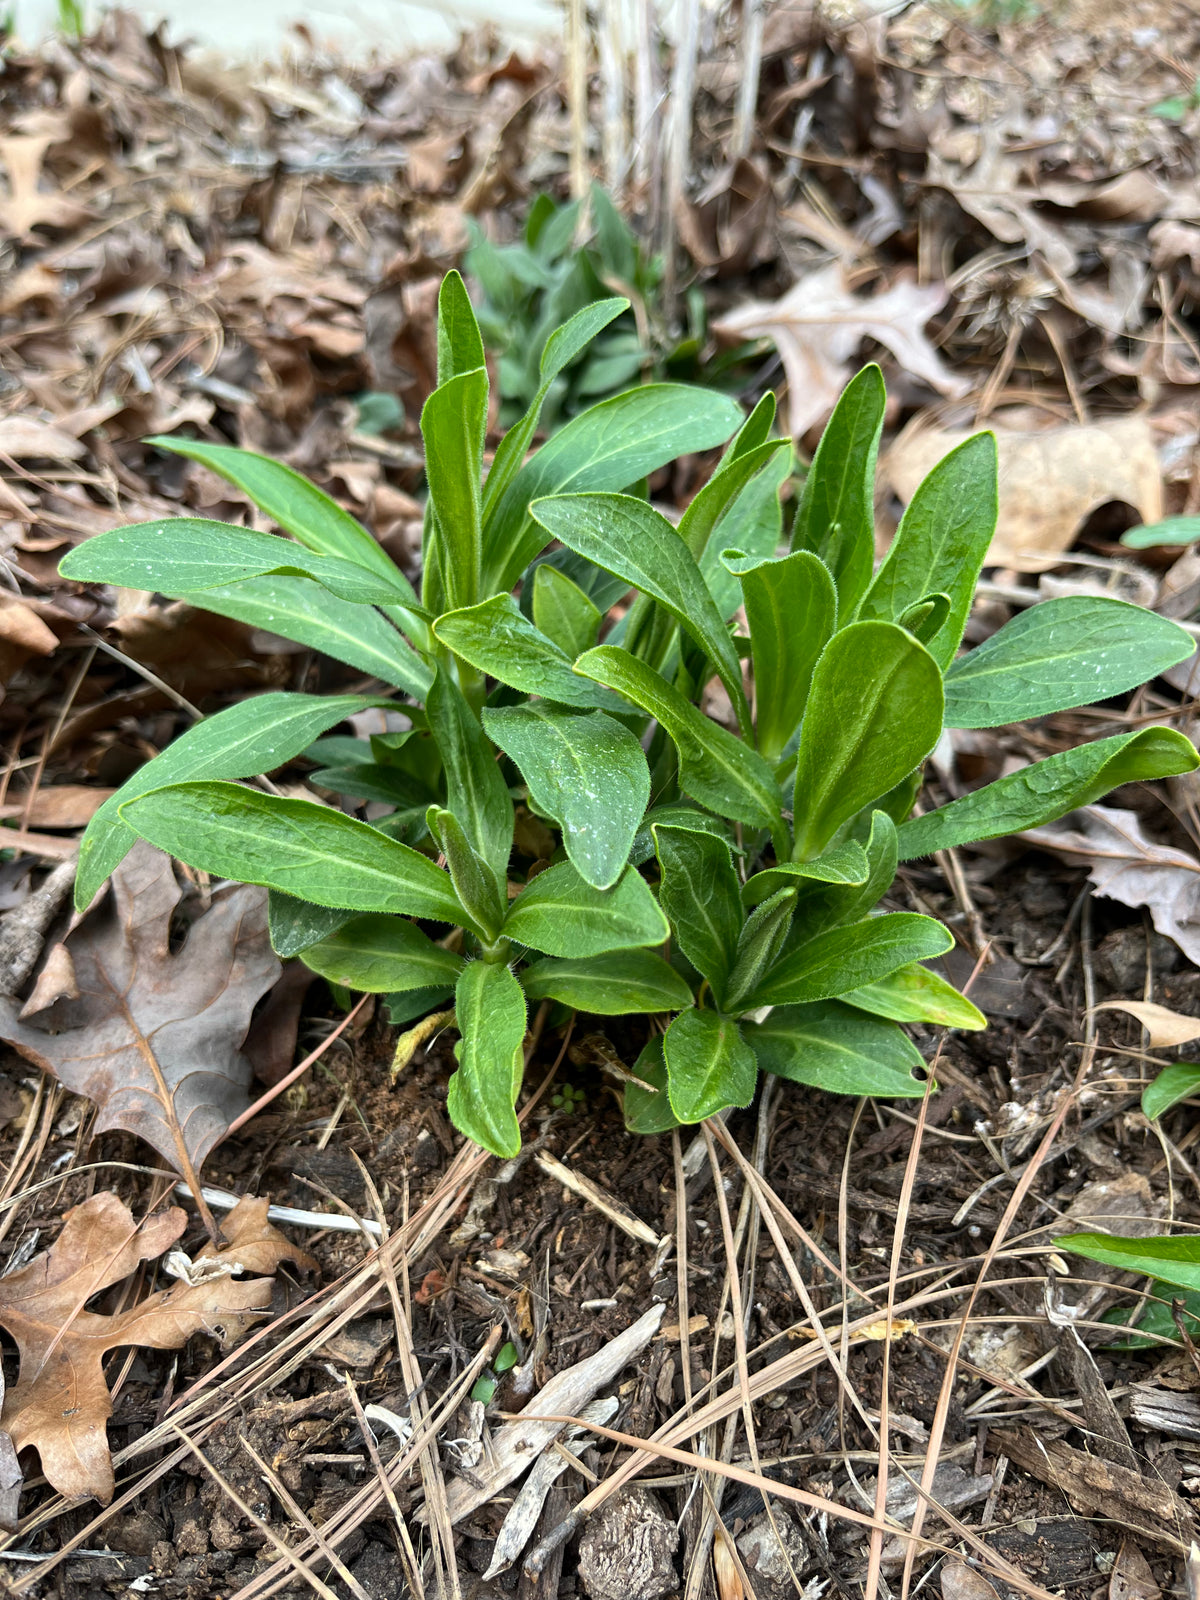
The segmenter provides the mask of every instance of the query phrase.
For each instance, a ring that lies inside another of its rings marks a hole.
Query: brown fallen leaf
[[[1110,1600],[1161,1600],[1162,1592],[1149,1563],[1142,1551],[1126,1537],[1121,1544],[1111,1573],[1108,1594]]]
[[[74,965],[79,999],[64,998],[29,1019],[19,1017],[20,1002],[0,996],[0,1037],[71,1090],[94,1100],[99,1110],[95,1133],[121,1128],[141,1136],[199,1192],[196,1169],[248,1103],[249,1067],[241,1050],[255,1004],[277,979],[281,968],[266,935],[266,892],[246,885],[217,892],[209,909],[193,923],[184,946],[176,955],[169,948],[171,918],[181,894],[168,857],[140,841],[113,875],[111,895],[63,940]]]
[[[891,286],[866,299],[848,290],[840,264],[831,263],[799,281],[777,302],[750,301],[713,323],[715,333],[739,339],[771,338],[775,344],[787,375],[790,429],[797,439],[829,414],[852,372],[853,362],[864,340],[872,339],[885,346],[905,370],[944,395],[958,397],[969,391],[970,383],[949,371],[923,332],[926,323],[946,304],[947,290],[943,284],[920,285],[911,276],[900,274]]]
[[[1126,416],[1084,426],[1070,425],[1033,433],[996,427],[999,470],[999,520],[987,564],[1031,572],[1047,570],[1073,542],[1086,517],[1100,506],[1117,500],[1133,506],[1147,523],[1162,520],[1161,472],[1150,426],[1141,416]],[[882,461],[882,475],[901,500],[907,503],[928,471],[974,430],[943,430],[918,420],[901,433]]]
[[[38,789],[31,800],[17,799],[0,806],[0,818],[21,816],[28,826],[35,828],[69,829],[85,827],[102,804],[114,793],[114,789],[71,784],[63,784]]]
[[[1148,1031],[1150,1048],[1174,1048],[1200,1037],[1200,1018],[1190,1017],[1153,1002],[1123,1001],[1108,1001],[1095,1006],[1096,1011],[1114,1010],[1131,1015]]]
[[[943,1600],[998,1600],[997,1590],[982,1574],[962,1560],[953,1557],[946,1560],[942,1567],[940,1577]]]
[[[228,1271],[195,1285],[180,1284],[153,1294],[113,1316],[84,1309],[89,1300],[169,1249],[188,1226],[185,1211],[175,1207],[137,1224],[125,1202],[105,1191],[66,1212],[63,1230],[52,1247],[0,1281],[0,1323],[17,1341],[20,1357],[19,1381],[7,1392],[0,1421],[17,1448],[36,1447],[46,1479],[63,1495],[111,1501],[115,1484],[105,1425],[113,1410],[103,1370],[104,1354],[118,1346],[176,1349],[197,1332],[230,1340],[270,1306],[273,1284],[268,1276],[235,1283]],[[229,1244],[208,1256],[238,1261],[250,1272],[270,1272],[285,1258],[306,1266],[310,1260],[265,1221],[266,1201],[244,1200],[228,1219]]]
[[[1130,907],[1148,907],[1156,931],[1174,940],[1193,963],[1200,963],[1200,862],[1184,851],[1146,839],[1136,812],[1091,804],[1076,811],[1061,821],[1022,833],[1022,839],[1086,867],[1095,893]]]
[[[93,214],[87,207],[56,190],[42,190],[41,183],[44,155],[53,140],[48,136],[16,135],[0,140],[0,160],[7,174],[8,194],[0,200],[0,232],[23,240],[37,227],[65,228],[77,224]]]
[[[77,460],[86,455],[86,448],[77,437],[52,423],[33,418],[11,415],[0,419],[0,452],[19,460],[44,459],[62,462]]]

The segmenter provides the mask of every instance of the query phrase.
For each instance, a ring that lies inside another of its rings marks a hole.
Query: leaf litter
[[[1085,1438],[1059,1403],[1070,1376],[1029,1349],[1006,1387],[962,1366],[952,1411],[937,1395],[946,1316],[1042,1328],[1043,1261],[1005,1257],[1011,1173],[1024,1183],[1020,1223],[1043,1225],[1045,1205],[1072,1214],[1090,1178],[1119,1211],[1158,1206],[1171,1177],[1177,1217],[1193,1221],[1185,1109],[1140,1144],[1130,1059],[1080,1053],[1090,1003],[1162,1004],[1181,1018],[1199,999],[1179,828],[1151,799],[1124,824],[1126,856],[1105,882],[1125,894],[1079,897],[1097,842],[1076,817],[1036,857],[969,852],[952,883],[935,863],[912,863],[907,886],[928,909],[979,928],[1016,979],[986,1034],[920,1038],[930,1058],[941,1050],[921,1142],[890,1106],[854,1125],[847,1108],[790,1092],[732,1121],[727,1134],[753,1152],[716,1179],[703,1142],[629,1141],[611,1107],[606,1078],[551,1027],[530,1066],[539,1083],[561,1049],[584,1110],[530,1112],[545,1152],[621,1203],[656,1245],[601,1231],[587,1204],[563,1198],[548,1162],[485,1165],[457,1151],[440,1114],[445,1046],[418,1047],[395,1090],[385,1087],[394,1031],[369,1004],[310,1072],[230,1140],[220,1135],[251,1101],[247,1024],[272,986],[269,946],[243,950],[246,975],[206,1004],[190,988],[197,936],[232,969],[230,889],[160,879],[144,933],[124,923],[116,892],[71,928],[52,892],[16,935],[7,1019],[101,1108],[94,1120],[10,1054],[0,1237],[15,1252],[0,1298],[57,1251],[73,1252],[88,1208],[118,1186],[132,1211],[118,1246],[143,1275],[155,1259],[184,1276],[153,1292],[129,1274],[54,1305],[49,1364],[12,1368],[3,1419],[33,1449],[12,1402],[57,1356],[78,1324],[101,1341],[116,1325],[138,1358],[91,1366],[93,1487],[30,1485],[18,1552],[38,1558],[19,1571],[21,1593],[62,1580],[186,1593],[243,1593],[329,1572],[329,1550],[369,1594],[394,1593],[397,1538],[412,1593],[432,1576],[427,1547],[405,1545],[437,1449],[456,1501],[472,1486],[450,1447],[460,1406],[503,1338],[519,1337],[535,1392],[498,1389],[487,1440],[504,1442],[505,1410],[539,1415],[537,1389],[603,1352],[664,1297],[674,1307],[672,1340],[653,1341],[612,1383],[628,1439],[611,1464],[586,1442],[577,1467],[541,1455],[540,1477],[565,1468],[532,1537],[546,1548],[580,1501],[612,1493],[632,1465],[670,1475],[647,1491],[681,1526],[680,1570],[694,1593],[726,1545],[708,1501],[695,1494],[700,1446],[720,1523],[783,1527],[799,1583],[870,1583],[861,1465],[946,1483],[930,1434],[993,1476],[977,1532],[948,1505],[925,1529],[986,1572],[994,1588],[1091,1585],[1118,1541],[1063,1514],[1062,1488],[1084,1518],[1101,1510]],[[262,686],[291,687],[314,668],[297,648],[154,595],[127,597],[60,584],[56,561],[72,542],[136,519],[183,512],[245,520],[249,508],[201,467],[165,461],[138,441],[180,427],[281,454],[350,508],[411,569],[421,538],[415,423],[436,367],[431,308],[438,279],[466,245],[465,213],[502,241],[514,237],[527,195],[548,186],[561,196],[572,156],[560,62],[520,60],[477,36],[446,57],[350,67],[314,51],[283,69],[207,67],[111,15],[96,39],[6,57],[0,547],[13,581],[0,604],[0,724],[13,751],[3,822],[43,864],[71,855],[88,789],[98,796],[193,716]],[[1195,11],[1160,3],[1135,26],[1120,8],[1090,0],[1070,32],[1048,19],[913,8],[864,25],[802,6],[767,11],[749,154],[734,155],[728,129],[744,71],[739,15],[718,13],[700,67],[680,241],[699,271],[714,337],[759,345],[762,380],[780,391],[808,444],[839,377],[881,355],[899,411],[934,436],[990,422],[1027,443],[1025,513],[998,558],[1027,572],[1019,550],[1067,551],[1084,528],[1089,570],[1107,584],[1122,519],[1198,512],[1194,110],[1177,122],[1147,109],[1187,95],[1181,64],[1197,55]],[[212,1180],[241,1193],[269,1188],[309,1220],[324,1206],[373,1231],[314,1238],[326,1281],[301,1311],[275,1302],[268,1321],[263,1286],[282,1255],[248,1259],[250,1226],[185,1263],[157,1208],[168,1176],[145,1168],[147,1142],[174,1170],[206,1160]],[[131,949],[156,950],[139,1024],[120,1038],[144,1090],[138,1113],[125,1115],[76,1053],[87,1023],[51,1032],[57,1018],[90,1016],[86,977],[128,970]],[[985,772],[1072,742],[1084,714],[958,740],[937,781],[964,792]],[[1138,1512],[1138,1540],[1162,1589],[1172,1584],[1180,1488],[1161,1493],[1151,1472],[1119,1486]],[[202,1339],[174,1345],[176,1369],[128,1335],[158,1295],[181,1295],[175,1328],[224,1329],[243,1339],[221,1363]],[[1065,1475],[1042,1488],[995,1440],[1032,1410]],[[481,1571],[502,1523],[503,1507],[483,1502],[458,1533],[458,1553],[429,1522],[449,1571],[473,1549]],[[1171,721],[1180,704],[1156,686],[1131,707],[1099,708],[1087,731],[1112,732],[1111,717]],[[114,1449],[123,1485],[113,1508],[87,1523],[65,1496],[93,1492]],[[409,1426],[409,1438],[368,1442],[355,1406],[363,1397]],[[50,879],[24,857],[0,865],[19,912]],[[206,1040],[199,1075],[180,1053],[152,1051],[163,1023]],[[296,1052],[317,1052],[334,1027],[311,993]],[[1009,612],[1003,574],[970,623],[978,640]],[[318,1539],[280,1510],[262,1463],[308,1517]],[[370,433],[364,396],[393,395],[392,425]],[[1117,1282],[1091,1278],[1088,1305],[1131,1302]],[[187,1475],[178,1427],[221,1479]],[[1136,1429],[1133,1441],[1161,1470],[1162,1431]],[[908,1278],[890,1290],[885,1262],[896,1235]],[[444,1233],[470,1202],[474,1230],[450,1248]],[[1187,1381],[1183,1349],[1162,1357],[1165,1382]],[[759,1600],[781,1600],[764,1565],[750,1577]],[[617,1031],[605,1043],[627,1066],[638,1044]],[[903,1580],[888,1527],[881,1574]],[[1168,936],[1155,944],[1138,920],[1144,904]],[[255,1277],[231,1277],[218,1257],[235,1254]],[[1037,490],[1047,473],[1062,481],[1061,504]],[[686,499],[686,468],[659,494]],[[715,1197],[732,1183],[727,1235]],[[651,193],[663,139],[648,140]]]

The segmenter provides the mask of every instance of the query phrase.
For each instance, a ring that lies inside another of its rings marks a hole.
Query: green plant
[[[86,21],[83,0],[57,0],[57,23],[59,31],[67,37],[78,39],[84,37]]]
[[[98,534],[63,559],[63,576],[156,589],[326,651],[405,697],[259,695],[198,724],[137,773],[97,812],[81,844],[76,903],[86,905],[138,834],[197,868],[268,887],[275,948],[347,988],[388,993],[397,1023],[453,1000],[460,1040],[447,1103],[457,1127],[496,1153],[514,1153],[528,1004],[551,1001],[592,1013],[673,1017],[643,1050],[625,1100],[629,1126],[648,1132],[750,1102],[759,1069],[851,1094],[916,1095],[921,1058],[901,1023],[983,1026],[981,1014],[923,962],[952,944],[940,922],[904,911],[875,914],[901,860],[1047,823],[1122,783],[1192,770],[1200,759],[1180,732],[1151,726],[1056,754],[924,815],[911,816],[923,764],[945,727],[986,728],[1119,694],[1191,653],[1191,637],[1171,623],[1120,601],[1083,597],[1043,602],[962,657],[957,652],[996,516],[995,441],[981,433],[942,460],[915,494],[885,561],[874,571],[873,472],[886,401],[879,369],[869,366],[845,390],[812,462],[783,555],[780,486],[791,470],[791,444],[772,437],[773,397],[747,417],[718,393],[669,385],[641,387],[583,412],[525,461],[540,401],[505,435],[481,484],[487,393],[482,341],[462,281],[452,273],[441,288],[439,384],[422,413],[429,491],[419,596],[364,529],[304,479],[265,457],[188,440],[157,440],[232,480],[293,539],[189,518]],[[372,825],[313,802],[260,792],[237,782],[307,752],[322,764],[311,781],[337,793],[393,807]],[[683,451],[707,450],[733,438],[676,527],[645,499],[645,477]],[[623,298],[584,308],[548,339],[542,359],[540,398],[569,360],[626,308]],[[403,708],[410,727],[367,741],[327,733],[354,710],[380,702]],[[720,684],[735,731],[705,711],[709,684]]]
[[[493,245],[474,222],[470,222],[472,242],[464,261],[465,270],[479,285],[478,321],[487,346],[497,352],[501,426],[514,424],[539,391],[541,354],[555,330],[579,310],[607,294],[619,293],[632,303],[554,379],[543,406],[543,423],[548,429],[597,400],[619,392],[645,377],[695,379],[706,332],[704,301],[698,292],[687,298],[688,330],[677,340],[665,327],[661,303],[662,259],[647,255],[636,235],[600,186],[593,186],[586,218],[591,233],[585,245],[576,242],[585,218],[580,202],[560,205],[544,193],[533,200],[520,241],[506,246]],[[734,351],[706,369],[705,382],[712,382],[738,354]]]

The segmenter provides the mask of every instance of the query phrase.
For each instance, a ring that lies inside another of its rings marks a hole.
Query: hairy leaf
[[[663,1040],[671,1109],[681,1123],[696,1123],[730,1106],[748,1106],[753,1095],[757,1079],[757,1063],[753,1052],[743,1039],[737,1022],[713,1011],[693,1009],[681,1012],[669,1026]]]
[[[940,922],[914,913],[891,913],[830,930],[786,953],[743,1004],[748,1011],[762,1005],[806,1004],[832,998],[875,982],[911,962],[943,955],[954,942]]]
[[[526,1001],[520,985],[506,966],[473,960],[460,972],[455,991],[455,1015],[462,1037],[454,1052],[459,1064],[449,1083],[447,1109],[455,1127],[496,1156],[511,1157],[519,1152],[521,1139],[514,1107],[523,1075],[523,1047],[526,1025]]]
[[[303,949],[302,958],[306,966],[328,980],[357,991],[384,993],[453,984],[464,963],[461,957],[434,944],[420,929],[400,917],[365,915],[352,918],[330,936]]]
[[[914,1069],[924,1067],[923,1059],[912,1041],[892,1022],[878,1020],[835,1000],[775,1008],[762,1024],[744,1026],[744,1032],[762,1070],[833,1093],[890,1097],[920,1097],[925,1091],[924,1083],[913,1078]]]
[[[631,1132],[646,1135],[668,1131],[680,1125],[669,1101],[667,1072],[661,1035],[653,1034],[641,1051],[632,1069],[633,1075],[648,1087],[632,1082],[626,1084],[624,1092],[624,1112],[626,1128]]]
[[[601,1015],[676,1011],[692,1005],[692,996],[686,982],[661,956],[651,950],[637,949],[610,952],[586,959],[542,959],[525,968],[520,978],[528,1000],[553,999],[580,1011]]]
[[[586,882],[569,861],[544,870],[526,886],[511,907],[503,929],[505,936],[550,956],[575,958],[597,956],[613,950],[660,945],[669,935],[667,922],[646,884],[634,868],[627,868],[614,887],[600,891]]]
[[[840,1000],[875,1016],[903,1023],[922,1022],[937,1026],[979,1030],[987,1026],[986,1018],[970,1000],[939,974],[917,963],[900,968],[873,984],[842,994]]]
[[[447,806],[463,829],[470,844],[492,871],[497,888],[505,884],[513,840],[514,812],[506,784],[490,744],[478,720],[449,672],[439,667],[425,703],[430,728],[441,754],[447,789]]]
[[[629,711],[622,701],[573,672],[572,659],[523,614],[511,594],[497,595],[468,609],[446,613],[437,620],[434,630],[439,641],[475,668],[514,688],[568,705]]]
[[[725,987],[736,953],[743,920],[738,883],[727,842],[709,833],[655,823],[653,831],[661,873],[660,902],[671,923],[673,938],[687,959],[709,983],[719,1001],[723,1000]]]

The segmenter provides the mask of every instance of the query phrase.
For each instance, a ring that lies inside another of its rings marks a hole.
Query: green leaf
[[[663,1039],[671,1109],[681,1123],[696,1123],[730,1106],[747,1106],[753,1097],[757,1079],[757,1063],[753,1052],[743,1038],[736,1021],[712,1011],[691,1009],[680,1013],[671,1023]]]
[[[697,566],[676,528],[644,501],[619,494],[577,494],[536,501],[529,509],[548,534],[579,554],[619,576],[662,605],[712,662],[734,705],[743,732],[749,732],[750,720],[736,649]]]
[[[659,954],[643,948],[610,952],[586,959],[544,959],[525,968],[520,978],[528,1000],[553,999],[582,1012],[600,1015],[614,1015],[676,1011],[692,1006],[693,998],[687,983]]]
[[[547,955],[582,959],[621,949],[660,945],[669,936],[668,924],[647,885],[634,868],[627,868],[613,888],[597,890],[583,880],[570,862],[564,862],[545,870],[531,881],[512,904],[504,928],[505,936]]]
[[[1193,1096],[1200,1091],[1200,1064],[1187,1062],[1174,1062],[1164,1067],[1142,1093],[1141,1109],[1148,1120],[1154,1121],[1178,1103]]]
[[[431,681],[430,669],[392,625],[376,611],[336,598],[313,580],[301,577],[269,576],[208,588],[187,598],[198,608],[245,623],[250,627],[298,642],[407,692],[416,699],[423,699]]]
[[[879,366],[871,365],[859,372],[842,394],[823,433],[804,483],[793,524],[792,549],[810,551],[821,557],[834,577],[842,618],[850,620],[871,579],[874,562],[874,493],[876,462],[886,403],[885,387]]]
[[[488,522],[485,540],[485,588],[490,592],[511,590],[524,569],[545,544],[545,534],[529,515],[530,502],[541,497],[573,492],[622,490],[684,453],[709,449],[724,442],[737,429],[743,414],[733,401],[715,391],[669,384],[642,386],[594,406],[571,420],[547,441],[515,476],[496,503]]]
[[[492,1153],[507,1158],[519,1153],[521,1140],[515,1105],[523,1074],[523,1048],[526,1026],[526,1005],[521,986],[504,965],[473,961],[460,972],[455,991],[455,1013],[462,1038],[454,1050],[459,1066],[450,1079],[446,1108],[456,1129]]]
[[[418,615],[422,613],[406,599],[412,589],[398,578],[384,577],[345,558],[311,554],[298,544],[278,536],[207,519],[183,517],[122,527],[98,534],[73,549],[60,564],[60,575],[74,580],[100,582],[185,596],[255,577],[275,574],[308,577],[339,598],[359,605],[408,604]]]
[[[1053,1241],[1055,1246],[1090,1260],[1125,1271],[1144,1274],[1161,1283],[1191,1291],[1200,1291],[1200,1235],[1146,1237],[1142,1238],[1111,1235],[1098,1232],[1083,1232],[1058,1237]]]
[[[792,449],[791,440],[773,438],[746,450],[735,450],[693,497],[679,522],[677,533],[696,562],[702,560],[714,530],[745,487],[757,474],[774,461],[786,456],[790,463]],[[743,431],[756,419],[750,418]]]
[[[726,568],[740,579],[752,645],[756,699],[756,735],[759,752],[770,762],[778,761],[803,716],[816,663],[837,625],[837,597],[831,574],[817,556],[803,549],[781,559],[748,558],[742,551],[728,550],[721,555]]]
[[[485,732],[516,764],[540,813],[553,818],[560,826],[567,855],[582,878],[596,889],[608,889],[618,880],[628,861],[632,843],[650,798],[650,773],[641,744],[626,727],[601,711],[574,713],[539,702],[522,706],[483,711]]]
[[[753,992],[779,955],[789,932],[797,900],[796,889],[790,887],[783,889],[759,905],[746,920],[739,939],[736,956],[728,983],[727,1007],[731,1012],[741,1011],[745,997]]]
[[[941,674],[929,652],[896,624],[873,621],[853,623],[833,636],[817,664],[800,733],[795,786],[795,859],[811,859],[823,852],[844,822],[888,791],[919,764],[935,746],[942,728],[943,696]]]
[[[829,1092],[856,1096],[921,1097],[926,1086],[912,1075],[926,1064],[912,1041],[893,1023],[869,1017],[835,1000],[776,1008],[762,1024],[742,1026],[762,1070]]]
[[[143,442],[200,463],[246,494],[272,521],[312,551],[349,560],[399,586],[407,594],[407,605],[417,606],[417,596],[407,580],[367,530],[320,489],[282,462],[250,451],[181,438],[154,435]]]
[[[573,661],[579,655],[595,645],[603,615],[587,594],[563,572],[544,562],[534,568],[532,611],[535,626]]]
[[[1135,526],[1121,536],[1121,543],[1129,548],[1142,549],[1166,545],[1186,545],[1200,541],[1200,516],[1181,516],[1164,519],[1152,524]]]
[[[485,352],[473,306],[460,273],[453,269],[445,275],[439,288],[437,330],[437,382],[440,386],[457,376],[483,368],[485,364]]]
[[[863,600],[859,616],[893,621],[931,594],[947,592],[951,600],[950,614],[928,647],[941,670],[948,668],[959,646],[982,565],[994,533],[997,513],[996,446],[992,433],[980,433],[963,442],[936,465],[915,492],[891,546]]]
[[[949,616],[951,608],[951,597],[943,591],[927,596],[906,610],[898,620],[899,624],[908,631],[922,643],[926,645],[937,636]]]
[[[461,823],[452,812],[435,806],[428,809],[427,823],[443,854],[456,894],[469,921],[490,944],[498,938],[508,906],[494,872],[472,845]]]
[[[652,829],[655,824],[680,828],[687,831],[707,833],[721,840],[729,847],[732,843],[730,826],[722,820],[685,803],[678,803],[652,807],[645,815],[636,835],[631,852],[631,863],[639,866],[656,854]]]
[[[780,493],[794,469],[794,451],[778,454],[746,484],[718,522],[699,561],[701,573],[723,619],[727,623],[735,616],[742,599],[741,585],[722,563],[721,556],[725,549],[735,545],[748,560],[773,558],[782,540],[783,520]]]
[[[268,891],[268,923],[271,945],[277,955],[286,960],[296,956],[306,948],[328,938],[349,919],[350,914],[343,910],[314,905],[279,891]]]
[[[660,904],[670,920],[674,940],[687,959],[708,982],[719,1002],[723,1000],[726,983],[735,958],[743,922],[738,883],[727,842],[709,833],[656,823],[652,829],[662,876],[659,894]]]
[[[454,987],[436,987],[394,992],[385,996],[384,1001],[388,1020],[393,1026],[404,1027],[440,1008],[453,999]]]
[[[568,705],[629,711],[628,705],[572,672],[572,659],[523,614],[511,594],[496,595],[470,608],[447,613],[438,618],[433,628],[437,638],[452,652],[482,672],[521,691]]]
[[[986,1018],[970,1000],[939,974],[915,962],[899,969],[875,983],[843,994],[839,997],[845,1003],[876,1016],[903,1023],[922,1023],[977,1031],[987,1027]]]
[[[448,670],[439,668],[426,700],[428,721],[444,763],[448,808],[457,819],[473,849],[490,868],[499,889],[506,883],[514,826],[514,808],[489,740]]]
[[[1010,774],[939,809],[906,821],[899,830],[900,859],[906,860],[956,846],[1020,832],[1049,823],[1127,783],[1151,780],[1196,770],[1200,759],[1191,743],[1181,733],[1167,728],[1150,727],[1063,751]]]
[[[1016,615],[985,642],[953,662],[946,674],[946,726],[960,728],[994,727],[1100,701],[1132,689],[1192,655],[1196,641],[1174,622],[1117,599],[1079,596],[1046,600]]]
[[[571,365],[594,338],[611,322],[629,308],[630,302],[623,297],[612,297],[583,307],[552,333],[543,347],[540,362],[540,384],[524,416],[505,435],[497,449],[487,478],[483,501],[483,519],[486,524],[497,501],[519,471],[535,434],[543,405],[553,382],[565,368]]]
[[[741,896],[744,906],[753,907],[785,887],[796,888],[800,882],[812,882],[860,887],[868,881],[869,871],[868,857],[862,845],[853,840],[848,840],[811,862],[786,862],[753,875],[742,888]]]
[[[407,772],[376,762],[363,762],[319,769],[310,775],[310,783],[359,800],[373,800],[408,808],[425,808],[437,798],[422,783]]]
[[[652,1087],[653,1093],[635,1083],[626,1083],[623,1096],[625,1125],[629,1132],[648,1135],[669,1131],[679,1125],[669,1101],[667,1072],[661,1035],[654,1034],[645,1045],[632,1069],[634,1075]]]
[[[461,957],[439,947],[413,924],[396,916],[368,915],[353,918],[327,938],[302,950],[303,963],[322,977],[353,990],[380,993],[442,986],[454,982],[464,963]]]
[[[582,655],[575,663],[575,672],[606,685],[656,719],[677,747],[680,766],[680,786],[702,804],[721,815],[757,828],[771,828],[779,823],[781,796],[770,767],[755,751],[693,707],[677,689],[656,672],[619,647],[602,645]]]
[[[465,371],[441,384],[429,396],[422,411],[421,424],[437,551],[436,567],[446,610],[473,605],[480,594],[482,549],[480,476],[487,415],[488,385],[486,370]]]
[[[895,876],[898,861],[897,830],[890,817],[881,809],[871,813],[869,835],[865,846],[867,869],[865,878],[857,883],[857,870],[843,883],[812,881],[802,889],[790,943],[795,945],[833,928],[866,918],[891,886]],[[843,846],[810,864],[816,866],[840,855]]]
[[[458,923],[462,913],[449,876],[426,857],[360,821],[312,802],[267,795],[232,783],[193,781],[158,789],[123,803],[119,814],[137,834],[191,866],[227,878],[279,890],[315,904],[351,910],[388,912]]]
[[[319,734],[357,712],[384,703],[375,698],[355,696],[315,697],[296,693],[272,692],[238,703],[194,725],[126,780],[93,815],[81,841],[75,887],[76,908],[85,911],[106,879],[133,846],[137,836],[119,816],[120,807],[135,796],[192,778],[238,779],[270,772],[301,754]]]
[[[826,931],[786,953],[743,1004],[747,1011],[762,1005],[806,1004],[836,997],[878,981],[903,965],[944,954],[954,942],[942,924],[931,918],[912,913],[890,913]]]

